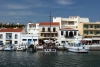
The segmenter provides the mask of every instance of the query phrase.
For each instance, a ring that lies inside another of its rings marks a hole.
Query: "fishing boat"
[[[11,51],[12,49],[11,50],[11,45],[8,44],[4,46],[3,50],[6,51]]]
[[[29,45],[27,51],[34,52],[38,51],[37,50],[34,44],[30,44],[32,45]]]
[[[89,51],[89,47],[85,46],[86,45],[82,43],[78,40],[73,40],[75,41],[69,40],[71,41],[67,41],[65,45],[64,45],[67,50],[68,48],[68,51],[79,53],[88,53]]]
[[[6,44],[5,46],[4,44],[3,50],[6,51],[16,50],[17,49],[15,45],[13,44]]]
[[[44,40],[43,51],[44,52],[57,52],[57,48],[55,42],[52,40]]]

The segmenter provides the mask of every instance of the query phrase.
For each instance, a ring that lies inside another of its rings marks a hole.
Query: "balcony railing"
[[[41,31],[41,33],[50,33],[50,31]],[[51,33],[59,33],[56,31],[51,31]]]

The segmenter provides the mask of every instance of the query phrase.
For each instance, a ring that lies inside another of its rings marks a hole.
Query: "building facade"
[[[79,25],[80,21],[89,22],[89,19],[87,18],[81,18],[78,16],[71,16],[68,18],[54,17],[53,20],[53,22],[59,22],[60,26],[59,35],[59,40],[60,44],[64,45],[63,44],[64,41],[74,40],[78,39],[79,40],[83,39],[81,38],[83,37],[78,34],[78,23]]]
[[[48,39],[54,39],[58,40],[58,36],[59,28],[59,22],[50,22],[52,23],[48,22],[40,22],[39,25],[39,40]],[[51,30],[50,28],[51,25]]]
[[[29,22],[27,25],[25,30],[24,31],[26,32],[22,33],[21,38],[21,43],[24,44],[30,45],[31,44],[37,45],[38,43],[38,37],[39,25],[40,24],[36,23]]]
[[[95,43],[100,43],[100,22],[88,22],[90,23],[84,22],[80,22],[78,26],[79,33],[82,37],[83,35],[84,40],[87,40],[87,43],[92,43],[90,42]]]
[[[17,28],[13,29],[9,28],[11,29],[4,28],[2,29],[0,29],[0,41],[4,43],[5,44],[12,44],[19,45],[21,42],[21,32],[24,30],[22,29]]]
[[[27,25],[27,33],[29,34],[33,34],[37,35],[38,33],[39,27],[39,23],[35,23],[29,22]]]
[[[78,16],[71,16],[68,18],[57,17],[53,17],[53,22],[59,22],[60,26],[60,29],[65,28],[70,28],[77,29],[78,23],[83,22],[89,22],[89,18],[81,18]]]

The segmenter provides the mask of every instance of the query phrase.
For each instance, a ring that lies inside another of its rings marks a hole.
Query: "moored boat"
[[[52,40],[44,40],[43,51],[44,52],[57,52],[57,48],[54,41]]]
[[[83,44],[79,41],[78,40],[69,42],[67,41],[65,45],[64,45],[67,50],[68,48],[68,51],[80,53],[88,53],[89,51],[89,47],[85,46],[85,44]]]

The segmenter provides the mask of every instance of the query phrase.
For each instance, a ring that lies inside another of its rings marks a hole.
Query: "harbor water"
[[[0,51],[0,67],[99,67],[100,65],[100,52],[98,51],[91,51],[88,53],[75,53],[64,51],[59,51],[56,53],[43,53],[42,51],[38,51],[33,53],[34,52],[30,52],[24,51],[25,52],[21,51]]]

